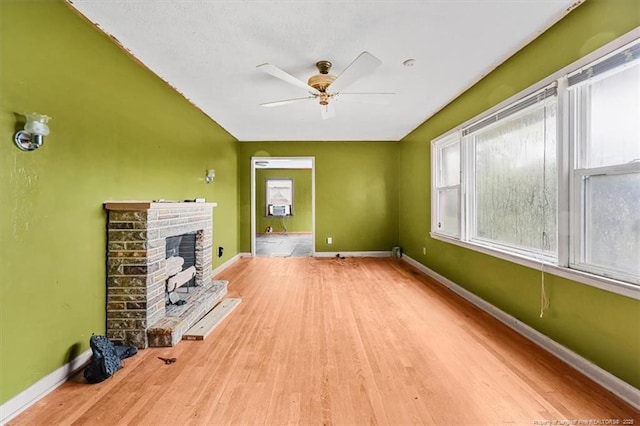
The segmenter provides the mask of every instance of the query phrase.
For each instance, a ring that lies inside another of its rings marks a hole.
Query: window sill
[[[432,232],[430,234],[431,238],[485,254],[505,260],[537,270],[543,271],[561,277],[638,300],[640,300],[640,287],[633,284],[592,274],[569,268],[556,265],[551,263],[512,253],[496,249],[496,248],[459,240],[458,239]]]

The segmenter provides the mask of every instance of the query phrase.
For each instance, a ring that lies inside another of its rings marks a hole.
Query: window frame
[[[478,115],[466,121],[431,141],[431,228],[429,234],[432,238],[486,254],[548,273],[629,297],[640,300],[640,282],[637,277],[628,277],[612,274],[608,271],[585,267],[576,261],[577,246],[575,232],[580,212],[576,208],[579,194],[577,183],[586,172],[627,173],[630,169],[634,173],[640,171],[640,163],[636,162],[624,165],[608,166],[604,170],[588,169],[577,169],[576,164],[576,156],[579,152],[574,144],[575,118],[570,116],[571,101],[568,86],[568,75],[584,70],[621,50],[640,42],[640,27],[630,32],[580,59],[535,84]],[[469,149],[463,141],[462,131],[554,83],[557,84],[556,147],[557,181],[557,260],[542,256],[536,257],[495,244],[478,241],[469,241],[467,237],[469,222],[469,175],[475,172],[469,168]],[[460,227],[461,237],[448,235],[437,229],[437,200],[438,192],[435,180],[439,172],[438,144],[444,141],[450,142],[457,134],[460,145],[461,175]]]

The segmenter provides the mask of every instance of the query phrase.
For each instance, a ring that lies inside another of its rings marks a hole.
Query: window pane
[[[442,181],[439,186],[447,186],[458,185],[460,180],[460,156],[459,143],[444,146],[441,151],[441,176]]]
[[[281,205],[285,205],[292,204],[292,180],[288,179],[267,179],[267,204]]]
[[[627,163],[635,159],[640,159],[640,63],[625,70],[595,82],[583,89],[589,91],[590,100],[587,120],[589,131],[585,168],[597,167]]]
[[[584,228],[585,236],[585,263],[640,276],[640,173],[631,173],[628,174],[591,176],[585,182],[585,224]]]
[[[460,211],[460,190],[458,188],[454,189],[442,190],[438,191],[438,231],[457,236],[460,235],[460,219],[459,215]]]
[[[556,103],[538,105],[517,116],[511,117],[475,134],[475,233],[474,238],[487,240],[531,251],[556,252],[556,199],[557,189],[556,166]]]

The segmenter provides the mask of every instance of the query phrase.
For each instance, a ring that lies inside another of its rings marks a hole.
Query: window
[[[571,278],[615,287],[616,283],[635,285],[636,295],[640,281],[640,40],[636,40],[590,63],[585,61],[572,72],[548,78],[536,87],[546,86],[484,113],[432,142],[432,236],[531,266],[542,263]]]
[[[266,216],[292,216],[293,194],[293,180],[290,178],[268,178],[266,181],[266,195],[265,199],[266,203],[265,208]]]
[[[569,77],[570,108],[572,115],[571,135],[576,155],[572,172],[571,188],[574,195],[573,231],[571,235],[573,248],[571,265],[577,269],[625,280],[632,280],[640,276],[640,66],[639,60],[625,63],[623,58],[630,55],[631,48],[623,50]],[[640,45],[635,45],[636,55]]]
[[[556,106],[555,87],[513,105],[485,126],[480,123],[464,131],[470,169],[468,190],[469,220],[469,240],[524,254],[556,257],[556,202],[557,196],[556,181]]]
[[[443,234],[453,236],[460,236],[460,199],[461,195],[460,174],[460,149],[459,136],[457,134],[444,138],[435,145],[434,153],[438,166],[432,170],[436,171],[434,176],[436,196],[435,195],[434,223],[436,229]]]

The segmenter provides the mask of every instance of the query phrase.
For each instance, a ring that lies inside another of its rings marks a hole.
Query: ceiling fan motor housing
[[[308,81],[308,85],[314,88],[323,93],[324,93],[329,86],[335,81],[337,77],[335,75],[329,74],[332,64],[330,61],[324,60],[316,63],[319,73],[310,77]]]

